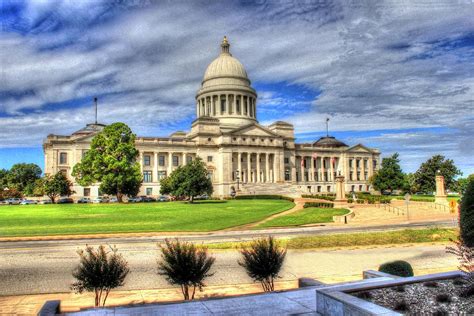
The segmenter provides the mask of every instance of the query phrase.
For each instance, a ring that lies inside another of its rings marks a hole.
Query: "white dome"
[[[243,79],[250,83],[245,69],[238,59],[234,58],[230,52],[230,44],[225,36],[221,44],[221,53],[215,60],[210,63],[205,72],[203,80],[203,83],[211,79],[224,78],[234,78]]]
[[[203,80],[204,81],[215,78],[228,77],[236,77],[241,78],[248,79],[246,71],[241,63],[235,58],[229,54],[222,53],[208,66],[205,72]]]

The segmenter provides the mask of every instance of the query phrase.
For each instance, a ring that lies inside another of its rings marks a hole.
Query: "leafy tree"
[[[196,287],[201,291],[205,285],[204,280],[214,274],[209,272],[215,262],[215,258],[209,256],[206,248],[197,248],[194,244],[185,242],[181,243],[178,239],[174,242],[165,239],[165,247],[159,246],[162,252],[161,257],[162,260],[158,262],[158,274],[163,275],[170,284],[175,285],[179,285],[185,300],[193,300],[195,295]]]
[[[474,174],[472,174],[467,177],[468,178],[460,178],[456,180],[455,185],[455,191],[459,193],[459,194],[463,194],[465,191],[470,181],[474,181]]]
[[[8,173],[9,171],[5,169],[0,169],[0,190],[2,190],[6,188],[8,188]]]
[[[125,279],[129,272],[128,263],[123,259],[122,255],[118,254],[116,248],[111,248],[110,252],[106,251],[105,247],[101,245],[96,250],[88,245],[85,250],[79,250],[80,262],[73,272],[73,277],[78,280],[72,284],[71,289],[77,293],[90,292],[94,292],[95,296],[95,306],[105,306],[107,298],[111,290],[124,285]]]
[[[48,175],[43,178],[41,182],[42,184],[42,188],[41,192],[48,196],[51,200],[52,203],[55,203],[56,198],[60,196],[69,196],[74,193],[71,189],[72,183],[63,173],[59,172],[54,175],[55,176]],[[37,189],[38,194],[40,191],[40,189]]]
[[[404,175],[404,180],[403,191],[406,192],[411,193],[415,193],[419,191],[418,187],[415,182],[415,176],[413,173],[409,173]]]
[[[283,265],[286,255],[286,250],[279,246],[275,241],[273,237],[269,236],[268,238],[257,239],[251,243],[249,247],[243,247],[240,251],[243,259],[237,263],[241,266],[244,267],[249,277],[261,283],[263,290],[266,292],[274,291],[274,280],[279,277],[279,273]]]
[[[140,170],[140,165],[137,159],[139,153],[135,146],[135,135],[127,125],[123,123],[114,123],[107,126],[98,134],[93,138],[90,149],[86,154],[80,163],[76,164],[73,170],[73,174],[79,184],[86,186],[100,182],[100,190],[107,194],[116,196],[119,202],[122,202],[123,195],[134,196],[138,194],[142,181],[142,176]]]
[[[422,164],[415,174],[415,182],[421,192],[434,192],[436,188],[435,176],[438,174],[438,170],[440,171],[440,175],[444,176],[445,186],[447,189],[451,190],[455,189],[455,177],[463,174],[454,164],[453,160],[447,159],[441,155],[435,155]]]
[[[9,188],[14,188],[26,195],[32,195],[34,188],[34,184],[37,179],[41,178],[42,171],[40,167],[33,163],[19,163],[12,166],[7,175],[7,180]]]
[[[213,191],[212,183],[208,176],[207,170],[205,165],[201,159],[198,158],[184,166],[180,166],[171,173],[170,176],[160,181],[160,190],[161,194],[170,194],[179,197],[189,197],[191,204],[195,196],[203,194],[211,195]]]
[[[370,181],[376,190],[385,191],[391,191],[399,189],[403,189],[405,184],[405,177],[400,166],[399,154],[395,152],[391,157],[383,158],[382,160],[381,167],[372,177]]]
[[[4,189],[0,190],[0,199],[18,198],[22,198],[23,196],[23,194],[19,191],[14,188],[10,189]]]

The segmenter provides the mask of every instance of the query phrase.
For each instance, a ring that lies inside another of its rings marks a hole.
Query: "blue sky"
[[[16,162],[34,162],[43,167],[42,141],[49,134],[69,134],[93,121],[92,97],[99,96],[99,122],[107,123],[122,121],[130,125],[137,134],[145,136],[165,136],[176,130],[188,130],[195,114],[194,97],[207,66],[217,55],[223,34],[229,37],[232,52],[244,65],[259,95],[257,115],[261,124],[269,124],[276,119],[294,123],[298,141],[312,141],[325,134],[325,118],[330,117],[330,133],[350,144],[362,143],[380,149],[385,156],[399,151],[404,171],[415,171],[421,162],[438,153],[453,159],[466,175],[474,172],[474,146],[472,140],[474,128],[474,5],[471,1],[363,1],[359,2],[319,1],[131,1],[72,0],[68,1],[3,1],[1,14],[2,24],[0,43],[0,168],[8,168]]]

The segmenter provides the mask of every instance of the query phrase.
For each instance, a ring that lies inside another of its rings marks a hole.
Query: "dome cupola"
[[[218,118],[223,125],[236,126],[244,125],[256,121],[256,101],[257,95],[251,84],[244,67],[239,60],[232,56],[228,39],[225,36],[220,45],[221,49],[219,56],[210,63],[205,72],[202,82],[201,87],[196,95],[197,102],[196,106],[197,118],[205,116]]]

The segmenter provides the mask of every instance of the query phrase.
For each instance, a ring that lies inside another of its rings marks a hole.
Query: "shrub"
[[[129,272],[128,264],[118,252],[116,248],[111,248],[111,252],[107,252],[102,244],[96,250],[88,245],[85,250],[78,251],[80,258],[79,266],[73,272],[73,276],[78,280],[70,286],[77,293],[81,293],[85,291],[95,293],[95,306],[105,306],[105,303],[111,289],[124,285],[124,281]]]
[[[334,201],[335,199],[335,195],[333,194],[320,194],[316,195],[302,195],[303,198],[308,198],[321,199],[330,201]]]
[[[413,270],[411,266],[408,262],[400,260],[397,261],[389,262],[383,264],[379,267],[379,271],[382,272],[402,277],[410,277],[414,275]]]
[[[284,249],[277,244],[273,237],[269,236],[268,238],[257,239],[251,243],[249,247],[243,247],[240,251],[242,258],[238,263],[240,266],[244,267],[248,275],[255,281],[260,282],[264,291],[267,292],[274,291],[274,280],[279,277],[279,273],[285,260],[286,253],[286,249]]]
[[[405,312],[403,311],[408,311],[409,308],[407,302],[403,300],[397,302],[395,302],[394,309],[396,311]]]
[[[158,261],[158,274],[163,275],[170,284],[175,285],[179,285],[185,300],[193,300],[195,295],[196,287],[201,291],[205,285],[204,280],[214,274],[209,272],[215,262],[215,258],[208,255],[207,248],[197,248],[194,244],[185,242],[182,243],[178,240],[173,242],[166,239],[164,247],[160,245],[162,261]]]
[[[447,316],[449,315],[448,311],[444,310],[446,309],[440,308],[438,309],[431,315],[436,316]]]
[[[460,204],[460,234],[463,241],[467,247],[474,247],[474,179],[467,184],[463,197]]]
[[[293,202],[294,202],[294,200],[293,198],[280,195],[239,195],[234,198],[238,200],[257,199],[280,199],[287,200]]]
[[[303,207],[306,208],[312,207],[321,208],[332,208],[334,207],[334,203],[326,202],[306,202]]]

